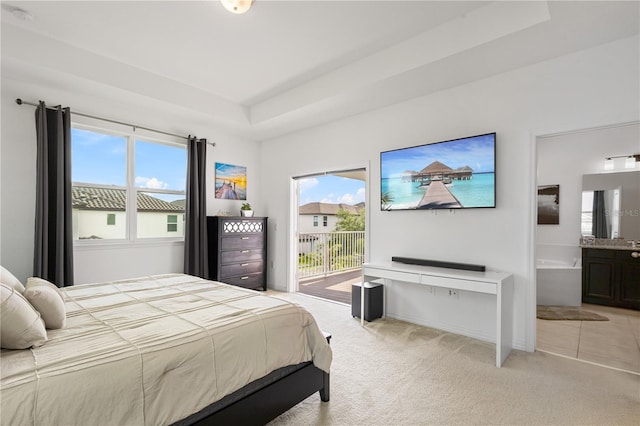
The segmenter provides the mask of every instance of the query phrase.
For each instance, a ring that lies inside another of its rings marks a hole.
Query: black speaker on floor
[[[374,283],[364,282],[364,319],[369,322],[382,317],[383,313],[383,285],[380,283]],[[361,318],[361,293],[362,283],[352,284],[352,317]]]

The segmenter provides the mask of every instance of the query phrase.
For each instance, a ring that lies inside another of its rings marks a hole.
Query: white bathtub
[[[536,270],[537,274],[537,305],[543,305],[581,306],[582,293],[582,279],[580,248],[576,245],[537,244]]]

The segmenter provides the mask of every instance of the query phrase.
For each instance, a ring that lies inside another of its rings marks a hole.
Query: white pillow
[[[20,293],[24,292],[25,288],[21,282],[9,271],[4,267],[0,265],[0,282],[14,289]]]
[[[44,323],[47,329],[59,329],[64,327],[66,319],[66,315],[65,304],[57,289],[53,289],[48,286],[39,284],[28,286],[23,294],[24,298],[39,312]]]
[[[47,339],[47,335],[44,323],[39,314],[20,293],[11,287],[4,284],[0,284],[0,347],[8,349],[24,349],[41,346]]]
[[[57,286],[50,282],[44,279],[37,277],[29,277],[26,282],[25,289],[27,290],[35,286],[45,286],[50,288],[56,292],[64,304],[64,297],[61,291]]]

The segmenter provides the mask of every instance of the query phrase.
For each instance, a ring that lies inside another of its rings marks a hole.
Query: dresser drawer
[[[224,251],[220,252],[220,262],[222,265],[232,263],[239,263],[251,261],[259,261],[264,259],[264,251],[260,248],[258,249],[252,249],[234,250]]]
[[[263,235],[259,234],[249,235],[244,234],[244,235],[225,236],[221,238],[220,247],[221,250],[229,250],[242,249],[259,248],[263,247],[264,243],[264,239]]]
[[[254,217],[250,218],[223,216],[208,216],[207,221],[208,255],[209,269],[206,279],[209,279],[256,290],[266,290],[267,263],[268,253],[267,234],[268,230],[266,217]]]
[[[255,274],[250,274],[218,280],[221,282],[246,288],[264,290],[264,281],[262,272]]]
[[[224,278],[250,274],[255,273],[261,273],[264,269],[263,267],[264,265],[262,261],[256,262],[248,262],[225,265],[220,266],[220,279],[224,279]]]

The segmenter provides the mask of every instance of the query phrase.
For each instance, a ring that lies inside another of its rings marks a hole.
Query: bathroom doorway
[[[536,154],[537,166],[536,183],[537,189],[553,186],[557,189],[554,201],[558,220],[554,223],[537,223],[534,237],[536,274],[536,304],[540,306],[554,306],[573,307],[605,317],[607,320],[581,320],[575,319],[553,320],[536,319],[536,350],[542,351],[602,366],[640,374],[640,336],[637,332],[640,327],[640,311],[582,303],[582,248],[580,244],[583,229],[588,227],[588,209],[583,209],[583,176],[624,172],[640,173],[640,164],[635,164],[633,168],[625,167],[624,158],[615,165],[613,170],[605,170],[605,159],[615,156],[622,156],[640,152],[640,122],[634,122],[536,137]],[[622,215],[614,219],[626,220]]]

